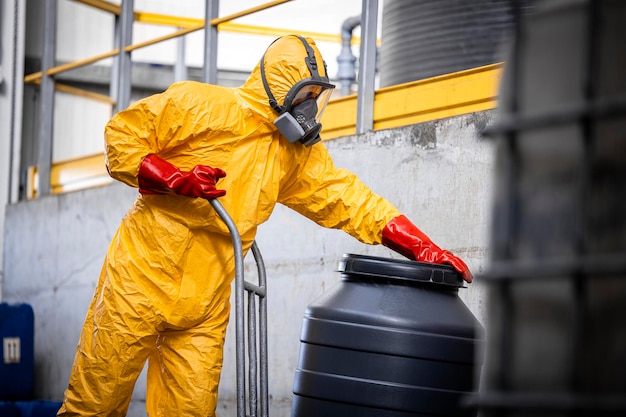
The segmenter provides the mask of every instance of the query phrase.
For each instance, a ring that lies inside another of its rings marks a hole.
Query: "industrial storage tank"
[[[349,254],[340,262],[341,281],[307,308],[303,322],[299,360],[295,377],[292,417],[405,417],[421,415],[472,416],[476,411],[464,406],[467,396],[476,391],[484,336],[482,327],[457,295],[463,284],[460,275],[450,266]]]
[[[502,46],[508,36],[512,25],[510,0],[385,0],[382,12],[380,58],[380,86],[385,87],[486,65],[502,61]]]

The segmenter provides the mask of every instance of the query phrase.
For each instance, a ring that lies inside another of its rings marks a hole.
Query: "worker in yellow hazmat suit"
[[[214,416],[225,333],[228,320],[231,282],[234,276],[234,254],[228,230],[206,199],[218,198],[240,230],[244,253],[250,248],[259,225],[268,219],[278,201],[325,227],[342,229],[365,244],[384,244],[414,260],[452,264],[470,282],[472,274],[462,260],[435,245],[388,201],[375,194],[352,173],[335,167],[324,145],[319,143],[320,117],[332,89],[322,58],[313,40],[291,35],[274,41],[242,87],[227,88],[190,81],[175,83],[167,91],[142,99],[114,116],[105,128],[107,169],[112,177],[140,190],[140,196],[122,221],[109,247],[97,287],[81,335],[69,384],[59,416],[125,416],[136,380],[148,360],[147,413],[151,416]]]

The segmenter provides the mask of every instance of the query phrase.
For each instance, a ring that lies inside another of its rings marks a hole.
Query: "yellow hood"
[[[270,45],[263,56],[265,75],[268,85],[279,105],[283,106],[285,97],[293,85],[303,79],[311,77],[311,74],[306,64],[305,60],[307,53],[304,45],[296,35],[289,35],[277,39]],[[278,115],[269,104],[269,98],[264,89],[259,62],[253,70],[244,85],[236,90],[236,94],[243,99],[258,113],[272,123]],[[305,38],[313,50],[318,63],[323,63],[323,58],[313,39]],[[318,70],[321,76],[327,76],[325,65],[319,65]]]

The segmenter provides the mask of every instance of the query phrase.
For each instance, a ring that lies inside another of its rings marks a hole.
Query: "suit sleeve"
[[[107,169],[111,177],[134,187],[138,186],[137,176],[140,164],[146,156],[152,153],[157,153],[159,149],[156,130],[157,116],[162,112],[164,105],[164,98],[160,95],[155,95],[136,102],[124,110],[116,114],[106,125],[104,134],[105,140],[105,161]]]
[[[324,145],[319,144],[309,148],[310,152],[294,157],[297,161],[291,171],[285,173],[286,182],[282,185],[278,201],[320,225],[329,228],[340,229],[362,242],[369,244],[380,244],[382,240],[382,230],[390,220],[401,214],[392,203],[375,193],[354,174],[344,169],[336,169]]]
[[[191,112],[186,111],[196,103],[190,101],[193,96],[185,92],[192,87],[184,83],[176,83],[164,92],[147,97],[132,104],[126,109],[116,114],[106,125],[104,134],[105,140],[105,160],[108,172],[115,179],[135,187],[139,186],[137,176],[141,163],[146,156],[152,153],[165,157],[165,154],[178,146],[192,134],[192,129],[197,128],[196,124],[188,122],[186,115]]]

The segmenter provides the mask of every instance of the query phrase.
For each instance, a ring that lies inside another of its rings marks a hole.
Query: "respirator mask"
[[[320,121],[333,89],[334,85],[329,83],[328,77],[320,76],[314,52],[306,40],[302,36],[297,36],[305,47],[307,54],[305,61],[312,76],[299,81],[288,91],[282,106],[278,105],[269,87],[265,77],[264,64],[264,55],[261,61],[261,73],[263,84],[269,99],[269,103],[279,115],[274,123],[283,136],[291,143],[299,141],[306,146],[311,146],[321,140],[320,133],[322,126]]]

